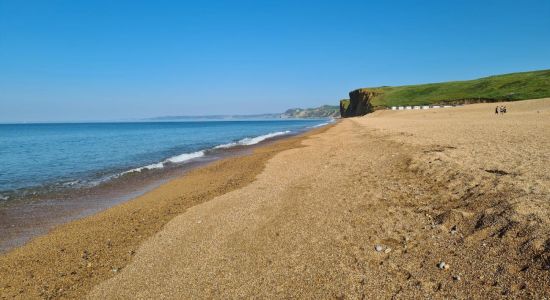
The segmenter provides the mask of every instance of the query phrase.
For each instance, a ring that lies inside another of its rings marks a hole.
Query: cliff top
[[[441,102],[449,102],[465,100],[517,100],[532,99],[550,97],[550,70],[535,71],[505,74],[486,77],[473,80],[459,81],[400,86],[387,86],[357,89],[349,93],[378,93],[371,99],[371,105],[376,106],[425,105]]]

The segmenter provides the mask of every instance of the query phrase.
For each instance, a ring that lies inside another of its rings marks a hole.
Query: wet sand
[[[190,170],[220,159],[239,156],[249,154],[251,150],[263,144],[277,140],[272,139],[253,146],[245,147],[236,147],[215,151],[211,151],[208,155],[184,164],[166,167],[161,170],[150,170],[128,174],[91,187],[80,187],[44,192],[38,191],[23,198],[0,203],[0,254],[14,248],[24,244],[34,237],[44,234],[59,225],[91,215],[142,195],[147,192],[174,178],[182,176]]]
[[[247,185],[263,170],[266,161],[282,150],[300,147],[300,141],[310,134],[327,130],[321,127],[305,134],[272,141],[253,149],[252,153],[247,149],[233,149],[232,154],[237,156],[223,159],[193,170],[133,200],[126,202],[94,215],[59,226],[47,234],[36,238],[21,247],[13,249],[0,256],[0,298],[38,299],[43,298],[78,298],[83,296],[95,285],[115,275],[133,260],[136,250],[142,242],[160,230],[168,222],[191,207]]]
[[[123,202],[134,198],[158,186],[166,180],[159,179],[157,180],[148,180],[139,186],[134,182],[115,189],[103,188],[99,189],[87,189],[91,193],[87,195],[81,195],[67,196],[67,198],[57,197],[45,197],[36,199],[20,200],[11,201],[0,205],[0,254],[16,247],[23,245],[34,237],[44,234],[57,226],[98,212]]]
[[[218,162],[169,183],[143,196],[94,216],[61,227],[50,234],[0,257],[0,295],[10,297],[77,297],[87,295],[90,299],[207,298],[306,298],[310,299],[447,298],[550,298],[550,166],[550,99],[506,103],[509,112],[503,116],[494,116],[494,104],[478,104],[455,108],[420,111],[378,111],[365,117],[341,120],[336,125],[260,148],[252,155]]]

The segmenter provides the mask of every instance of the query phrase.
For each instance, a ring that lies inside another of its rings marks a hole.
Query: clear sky
[[[295,1],[111,1],[32,1],[0,0],[0,122],[102,120],[128,119],[168,115],[245,114],[283,111],[296,106],[307,107],[338,103],[350,90],[361,87],[421,83],[474,78],[494,74],[550,68],[550,1],[485,0],[469,1]]]

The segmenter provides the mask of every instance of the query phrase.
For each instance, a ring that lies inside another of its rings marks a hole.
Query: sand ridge
[[[510,112],[504,116],[491,115],[495,104],[482,104],[450,109],[416,112],[377,112],[362,118],[346,119],[322,134],[313,135],[302,142],[306,147],[284,151],[269,160],[264,171],[251,184],[194,207],[170,221],[161,231],[141,245],[133,261],[121,273],[97,286],[88,298],[345,298],[356,299],[397,297],[462,298],[501,297],[540,298],[550,296],[548,204],[548,161],[550,100],[535,100],[507,104]],[[450,268],[439,268],[442,261]]]

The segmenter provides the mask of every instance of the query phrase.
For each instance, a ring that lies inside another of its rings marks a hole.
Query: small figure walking
[[[499,108],[497,105],[495,109],[495,114],[498,115],[499,113]]]
[[[507,111],[507,109],[505,105],[503,108],[503,113],[506,113]]]

